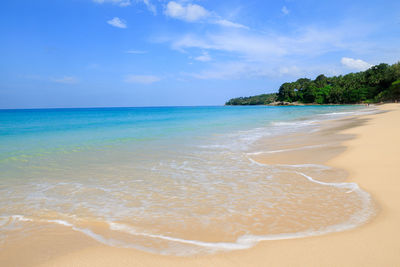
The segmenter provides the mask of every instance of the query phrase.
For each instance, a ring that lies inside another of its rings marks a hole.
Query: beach
[[[400,266],[400,92],[399,27],[400,0],[376,1],[248,1],[144,0],[16,1],[9,0],[2,3],[0,94],[0,267],[211,266],[224,267],[271,266]]]
[[[266,241],[261,241],[251,248],[217,253],[210,255],[195,255],[182,257],[170,255],[159,255],[132,249],[106,246],[83,234],[68,227],[56,224],[31,236],[15,240],[0,252],[0,265],[5,266],[181,266],[398,266],[400,262],[400,231],[397,227],[400,223],[400,213],[399,180],[400,146],[398,140],[400,133],[400,106],[396,104],[387,104],[378,107],[382,112],[377,114],[348,117],[322,123],[327,125],[316,133],[306,134],[293,133],[282,146],[282,141],[273,151],[281,151],[272,155],[256,153],[252,158],[260,164],[324,164],[335,169],[327,175],[336,182],[357,183],[360,187],[371,195],[374,202],[374,214],[365,224],[342,231],[338,229],[326,234],[305,237]],[[23,251],[24,258],[20,256]]]

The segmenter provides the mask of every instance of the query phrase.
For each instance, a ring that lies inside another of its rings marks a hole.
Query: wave
[[[339,183],[325,182],[319,181],[304,173],[299,171],[293,171],[297,174],[314,183],[325,186],[348,189],[345,193],[350,193],[355,192],[362,199],[362,205],[360,209],[350,217],[349,221],[338,224],[322,227],[320,229],[289,233],[258,235],[247,234],[239,236],[235,242],[208,242],[197,240],[185,239],[161,234],[139,231],[134,227],[123,223],[112,221],[101,221],[108,224],[109,230],[123,233],[132,236],[149,238],[152,240],[159,240],[170,244],[159,250],[155,248],[144,247],[138,244],[104,236],[95,232],[88,227],[80,227],[69,221],[57,219],[37,219],[21,215],[14,215],[0,218],[1,226],[18,222],[29,223],[39,222],[40,223],[52,223],[71,228],[73,230],[82,233],[103,244],[116,247],[131,248],[143,250],[149,252],[169,255],[188,256],[204,252],[209,253],[214,253],[220,251],[242,250],[250,248],[262,241],[271,241],[276,240],[300,238],[320,235],[352,229],[365,223],[374,213],[371,196],[364,191],[355,183],[347,183],[343,182]],[[308,167],[308,163],[307,166],[302,165],[298,167]]]

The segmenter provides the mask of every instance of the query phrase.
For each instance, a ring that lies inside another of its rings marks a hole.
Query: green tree
[[[266,94],[252,97],[231,99],[227,104],[236,105],[252,105],[267,104],[276,101],[312,103],[324,104],[331,103],[338,103],[342,104],[347,103],[374,102],[396,100],[400,100],[400,62],[390,65],[384,63],[374,66],[363,72],[353,73],[331,77],[327,77],[322,74],[318,76],[313,80],[306,78],[301,78],[293,82],[288,82],[281,85],[277,94]]]

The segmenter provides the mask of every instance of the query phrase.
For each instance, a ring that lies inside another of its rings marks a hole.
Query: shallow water
[[[367,221],[374,212],[371,197],[355,184],[340,182],[328,176],[335,171],[320,164],[263,164],[254,159],[253,155],[280,153],[284,150],[275,148],[268,140],[294,133],[313,133],[319,130],[323,121],[374,111],[360,106],[305,106],[301,107],[190,107],[24,110],[1,110],[0,115],[0,242],[5,247],[7,239],[17,235],[26,235],[40,228],[58,224],[71,228],[107,245],[136,248],[160,254],[185,255],[249,248],[259,241],[308,236],[353,228]],[[318,144],[290,148],[286,150],[305,150],[326,145]]]

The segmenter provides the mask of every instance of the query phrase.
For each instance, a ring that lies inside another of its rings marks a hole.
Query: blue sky
[[[277,91],[281,83],[304,77],[313,78],[319,74],[336,75],[364,70],[370,66],[383,62],[391,64],[400,60],[400,0],[367,1],[344,1],[284,0],[280,1],[244,0],[219,1],[199,0],[166,1],[162,0],[23,0],[5,0],[0,5],[0,108],[93,107],[189,105],[220,105],[230,98]]]

